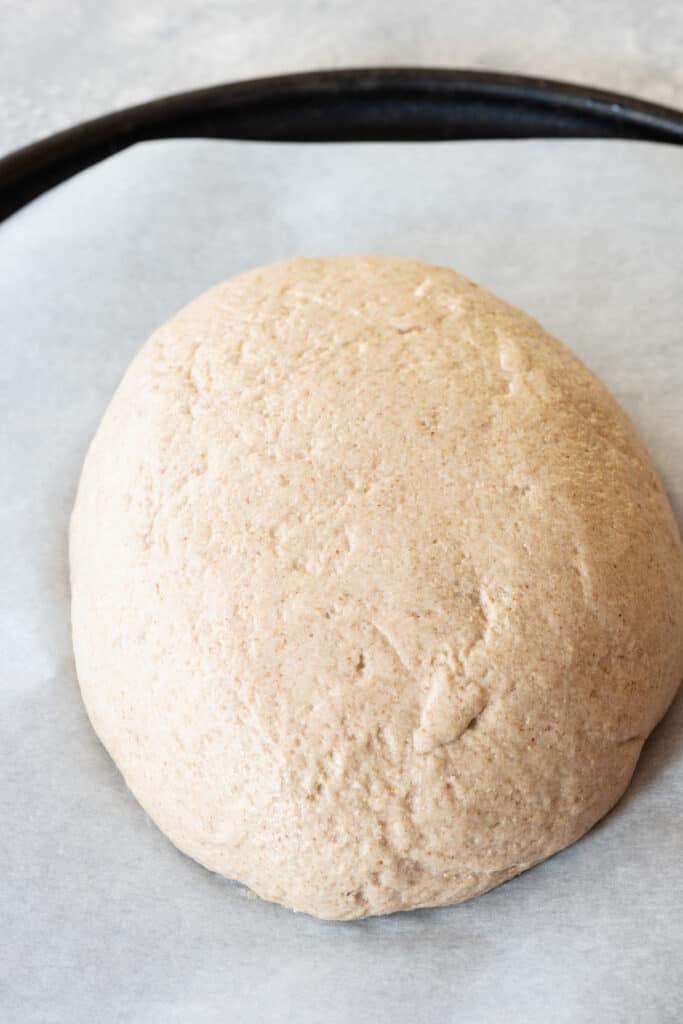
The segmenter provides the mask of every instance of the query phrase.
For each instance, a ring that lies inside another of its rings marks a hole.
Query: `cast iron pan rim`
[[[137,142],[158,138],[195,137],[309,142],[362,141],[425,141],[509,138],[617,138],[683,144],[683,112],[624,95],[563,82],[502,73],[456,69],[382,67],[307,72],[231,83],[169,96],[94,119],[48,137],[0,159],[0,221],[36,197],[81,170]]]

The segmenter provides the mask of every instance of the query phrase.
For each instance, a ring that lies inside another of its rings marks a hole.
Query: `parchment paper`
[[[369,252],[409,255],[449,264],[531,312],[570,345],[618,396],[644,436],[683,521],[683,150],[651,145],[591,142],[317,146],[192,142],[149,143],[113,158],[47,195],[0,227],[0,315],[4,500],[0,512],[3,671],[0,700],[0,1021],[177,1024],[213,1022],[548,1024],[671,1024],[683,1020],[683,702],[680,698],[643,753],[634,783],[618,809],[577,845],[490,894],[462,906],[347,924],[325,924],[262,902],[180,855],[146,818],[89,727],[77,690],[69,636],[66,530],[81,462],[102,410],[132,355],[155,326],[208,285],[248,266],[291,255]]]

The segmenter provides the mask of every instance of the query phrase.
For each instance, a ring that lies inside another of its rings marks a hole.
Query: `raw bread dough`
[[[683,552],[672,512],[643,446],[614,400],[574,356],[531,319],[450,270],[401,259],[297,259],[250,272],[210,290],[155,333],[133,362],[104,417],[85,462],[70,531],[74,644],[82,693],[93,726],[143,806],[176,846],[209,868],[245,883],[263,897],[324,918],[351,918],[460,901],[493,887],[576,840],[614,805],[628,784],[645,738],[667,708],[683,672]]]

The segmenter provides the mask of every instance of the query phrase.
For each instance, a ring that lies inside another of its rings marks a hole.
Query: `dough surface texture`
[[[407,260],[353,257],[293,260],[245,273],[208,291],[156,332],[133,361],[107,410],[86,458],[71,524],[72,621],[79,683],[91,723],[142,806],[176,846],[208,868],[244,883],[262,897],[323,918],[345,919],[461,901],[492,888],[578,839],[617,802],[629,782],[644,741],[671,701],[683,672],[683,553],[672,511],[643,446],[616,402],[582,364],[533,320],[450,270]]]

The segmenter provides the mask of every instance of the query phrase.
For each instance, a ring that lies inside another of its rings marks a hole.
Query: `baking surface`
[[[201,290],[238,270],[289,255],[367,252],[408,255],[453,266],[536,316],[575,350],[619,398],[643,434],[683,523],[683,340],[681,332],[683,256],[682,151],[662,146],[587,142],[296,147],[204,142],[164,142],[139,146],[79,176],[0,226],[0,316],[3,338],[2,411],[4,470],[1,630],[6,669],[0,700],[1,919],[0,1018],[14,1021],[259,1022],[441,1021],[672,1024],[683,1015],[681,832],[683,797],[683,701],[680,697],[645,749],[633,785],[616,811],[574,847],[484,897],[461,906],[346,924],[326,924],[264,903],[180,855],[145,817],[91,731],[77,693],[69,636],[66,528],[83,454],[104,406],[132,355],[154,327]]]

